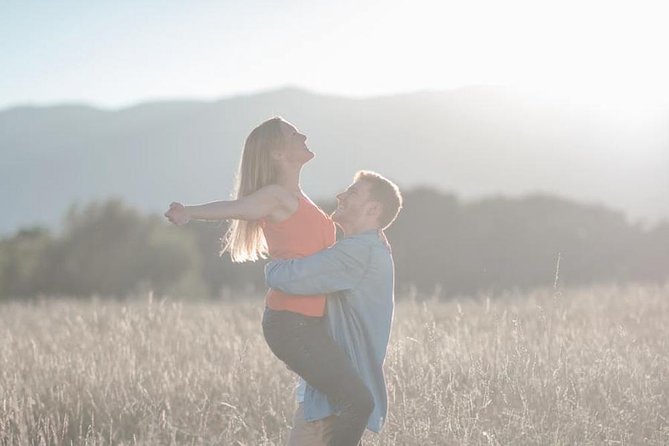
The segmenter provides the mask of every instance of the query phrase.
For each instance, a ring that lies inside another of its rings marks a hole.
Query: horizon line
[[[211,103],[261,95],[292,91],[316,96],[347,99],[352,100],[363,100],[387,98],[420,94],[437,94],[472,89],[483,89],[487,88],[494,89],[520,90],[516,87],[500,84],[486,84],[474,83],[457,87],[440,89],[430,88],[416,89],[375,94],[365,95],[348,94],[319,91],[298,85],[288,84],[254,90],[248,90],[211,97],[189,97],[181,96],[153,98],[149,97],[118,105],[106,105],[92,101],[73,99],[68,99],[50,102],[20,102],[0,107],[0,113],[16,109],[27,108],[40,109],[66,107],[84,107],[109,112],[114,112],[126,110],[146,105],[165,103]]]

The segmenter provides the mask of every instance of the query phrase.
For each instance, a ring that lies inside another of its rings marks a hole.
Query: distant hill
[[[347,185],[354,171],[363,168],[375,169],[396,180],[402,186],[430,185],[466,198],[500,194],[517,195],[541,191],[585,202],[597,202],[624,211],[634,219],[669,219],[669,109],[633,121],[595,109],[532,101],[503,88],[475,87],[450,91],[419,93],[363,99],[326,96],[295,89],[284,89],[209,102],[193,101],[147,103],[119,110],[104,110],[82,105],[42,107],[18,107],[0,111],[0,199],[3,204],[0,236],[33,224],[55,227],[70,204],[117,196],[145,211],[162,212],[171,201],[202,202],[229,197],[243,141],[252,128],[266,118],[281,114],[308,135],[308,145],[318,155],[304,173],[304,189],[315,199],[327,198]]]

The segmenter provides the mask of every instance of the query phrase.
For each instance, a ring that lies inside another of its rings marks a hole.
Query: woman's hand
[[[182,225],[192,220],[219,221],[231,219],[246,220],[256,220],[270,216],[279,219],[287,217],[295,211],[297,198],[279,185],[268,185],[244,197],[234,200],[213,202],[197,205],[185,206],[177,202],[172,202],[169,209],[164,215],[171,222],[177,225]]]
[[[180,226],[189,222],[191,218],[187,211],[185,206],[180,203],[176,202],[172,202],[168,210],[163,215],[172,223]]]

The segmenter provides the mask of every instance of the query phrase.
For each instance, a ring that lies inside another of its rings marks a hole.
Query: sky
[[[322,93],[361,97],[425,90],[444,90],[473,85],[506,85],[541,94],[581,102],[608,102],[646,106],[669,102],[669,59],[666,54],[669,31],[660,1],[531,1],[345,0],[332,1],[300,0],[291,2],[174,0],[62,1],[0,0],[0,109],[18,105],[41,105],[76,102],[117,109],[145,101],[172,99],[214,99],[287,86],[299,87]]]

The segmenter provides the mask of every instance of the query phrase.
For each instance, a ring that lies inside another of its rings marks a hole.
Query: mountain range
[[[168,101],[144,103],[120,109],[103,109],[86,105],[18,106],[0,111],[0,199],[3,204],[0,235],[8,235],[20,228],[36,225],[57,229],[69,206],[115,196],[146,212],[163,212],[171,201],[198,203],[229,198],[245,137],[253,127],[269,117],[281,115],[308,136],[307,145],[317,154],[303,172],[303,188],[313,199],[328,199],[347,186],[357,169],[374,169],[395,180],[403,188],[426,186],[456,194],[468,200],[497,195],[515,196],[538,192],[547,193],[582,202],[597,203],[626,212],[629,218],[643,222],[669,218],[669,109],[649,109],[631,112],[533,98],[503,87],[473,87],[447,91],[425,92],[362,99],[321,95],[292,87],[211,101]]]

